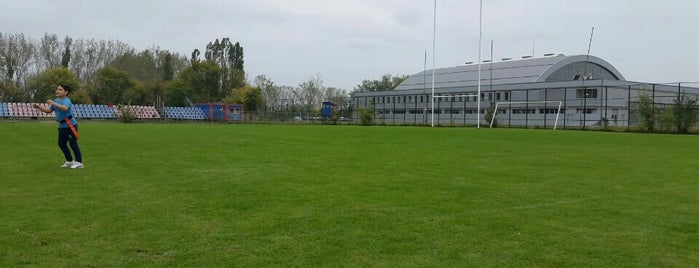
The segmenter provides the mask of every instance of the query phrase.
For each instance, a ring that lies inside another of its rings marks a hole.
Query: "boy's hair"
[[[70,94],[72,90],[70,86],[61,84],[62,85],[58,85],[63,88],[67,93],[66,95],[69,95]]]

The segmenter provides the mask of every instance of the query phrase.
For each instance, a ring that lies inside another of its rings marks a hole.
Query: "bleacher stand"
[[[130,109],[137,119],[159,119],[163,118],[181,120],[207,120],[206,114],[198,107],[172,107],[164,106],[163,117],[159,113],[154,106],[126,105],[122,109]],[[121,116],[121,110],[116,106],[111,106],[99,104],[74,104],[73,111],[75,117],[82,119],[114,119]],[[55,113],[46,114],[32,107],[33,103],[0,103],[0,118],[55,118]],[[50,106],[45,103],[38,103],[45,108]]]
[[[10,116],[8,108],[8,103],[0,103],[0,117],[6,118]]]
[[[161,118],[154,106],[127,105],[122,107],[122,109],[126,109],[130,111],[135,115],[135,118],[142,119],[157,119]],[[113,106],[112,108],[115,115],[118,117],[122,116],[122,111],[117,106]]]
[[[197,107],[172,107],[164,106],[164,110],[166,118],[172,119],[189,120],[205,120],[206,116],[202,110]]]
[[[7,103],[7,108],[8,116],[10,117],[23,118],[21,117],[30,118],[49,118],[54,117],[54,113],[47,114],[40,111],[32,107],[33,103]],[[40,103],[38,104],[44,107],[49,107],[49,105],[45,103]]]
[[[75,116],[79,118],[98,119],[111,119],[116,117],[113,110],[106,105],[84,104],[74,104],[74,110]]]

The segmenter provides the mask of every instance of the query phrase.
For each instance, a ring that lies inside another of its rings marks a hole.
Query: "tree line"
[[[244,48],[239,42],[234,42],[226,37],[209,42],[202,51],[195,49],[187,56],[171,52],[156,46],[139,51],[126,43],[114,40],[76,39],[68,37],[59,38],[56,34],[46,34],[37,40],[20,33],[0,34],[0,102],[43,102],[53,97],[56,84],[67,84],[77,90],[70,96],[74,103],[153,105],[160,96],[167,106],[187,106],[189,102],[223,102],[244,104],[247,111],[256,111],[264,109],[284,109],[310,112],[318,109],[322,101],[343,102],[338,105],[349,105],[349,95],[346,90],[325,86],[320,73],[294,86],[277,85],[268,77],[262,74],[249,81],[245,73]],[[384,75],[380,80],[365,80],[354,88],[352,92],[392,90],[407,77]]]

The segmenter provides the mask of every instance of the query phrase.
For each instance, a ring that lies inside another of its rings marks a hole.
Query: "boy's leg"
[[[73,160],[72,156],[67,144],[69,140],[69,136],[68,133],[70,133],[70,129],[64,128],[66,129],[59,128],[58,135],[58,145],[64,155],[65,159],[69,162]]]
[[[78,144],[77,139],[72,135],[71,135],[69,140],[70,147],[75,155],[75,160],[80,163],[82,163],[82,156],[81,151]],[[76,130],[79,127],[75,126]]]

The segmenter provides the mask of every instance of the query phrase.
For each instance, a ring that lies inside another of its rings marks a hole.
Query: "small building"
[[[332,115],[335,105],[334,103],[327,101],[323,102],[322,101],[321,114],[323,119],[326,120],[330,119],[332,116]]]
[[[194,105],[203,111],[207,118],[207,120],[213,121],[228,122],[240,122],[244,121],[244,106],[241,104],[217,103],[198,103]]]

